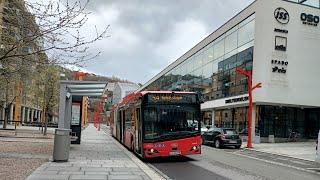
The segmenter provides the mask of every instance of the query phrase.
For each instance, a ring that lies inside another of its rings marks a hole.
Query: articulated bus
[[[124,98],[121,103],[114,107],[111,111],[111,132],[114,137],[124,145],[140,157],[145,159],[149,158],[175,156],[181,156],[199,154],[201,153],[200,110],[200,102],[197,94],[190,92],[156,91],[145,91],[131,94]]]

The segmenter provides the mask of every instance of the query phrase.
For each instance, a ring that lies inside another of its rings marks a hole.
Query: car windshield
[[[144,122],[145,140],[168,139],[189,136],[200,132],[199,115],[199,111],[196,107],[189,105],[160,105],[158,106],[151,106],[147,107],[144,111]]]
[[[231,129],[225,129],[223,130],[224,134],[229,135],[237,135],[237,132],[235,130]]]

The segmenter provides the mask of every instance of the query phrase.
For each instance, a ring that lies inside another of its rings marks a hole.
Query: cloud
[[[108,34],[110,37],[95,43],[91,48],[92,52],[102,51],[102,55],[91,62],[86,64],[86,69],[97,74],[109,76],[114,75],[124,79],[139,83],[144,83],[150,79],[178,58],[244,8],[254,0],[173,0],[91,0],[88,5],[88,9],[91,13],[89,17],[88,25],[81,30],[88,37],[94,36],[94,26],[101,30],[110,23],[110,28]]]

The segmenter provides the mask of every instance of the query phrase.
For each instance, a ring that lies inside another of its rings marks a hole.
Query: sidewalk
[[[133,179],[137,180],[154,179],[158,180],[163,178],[142,162],[130,152],[115,140],[107,133],[102,130],[106,128],[105,126],[98,132],[91,123],[82,133],[82,141],[80,145],[71,145],[69,162],[62,163],[48,162],[42,165],[27,178],[27,180],[52,179],[67,179],[71,180],[78,179],[107,179],[111,180],[118,179]]]
[[[314,142],[289,142],[287,143],[268,143],[254,144],[252,151],[253,150],[263,152],[280,155],[306,160],[311,161],[315,161],[316,153],[316,143]],[[242,145],[244,146],[242,147],[246,147],[246,143]]]

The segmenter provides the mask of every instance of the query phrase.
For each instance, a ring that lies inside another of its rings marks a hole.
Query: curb
[[[162,176],[164,179],[169,180],[173,180],[165,174],[154,166],[152,164],[148,163],[147,165],[153,170]]]
[[[292,156],[284,154],[278,153],[267,152],[262,150],[258,150],[253,148],[243,148],[243,149],[252,151],[265,153],[275,155],[287,157],[296,159],[306,161],[315,163],[313,162],[316,162],[309,159],[306,159]]]
[[[112,141],[120,148],[121,148],[126,155],[144,172],[152,179],[155,180],[164,180],[166,179],[157,172],[151,168],[147,165],[143,163],[143,162],[130,152],[121,144],[112,137]],[[104,133],[108,135],[107,132],[103,131]]]

